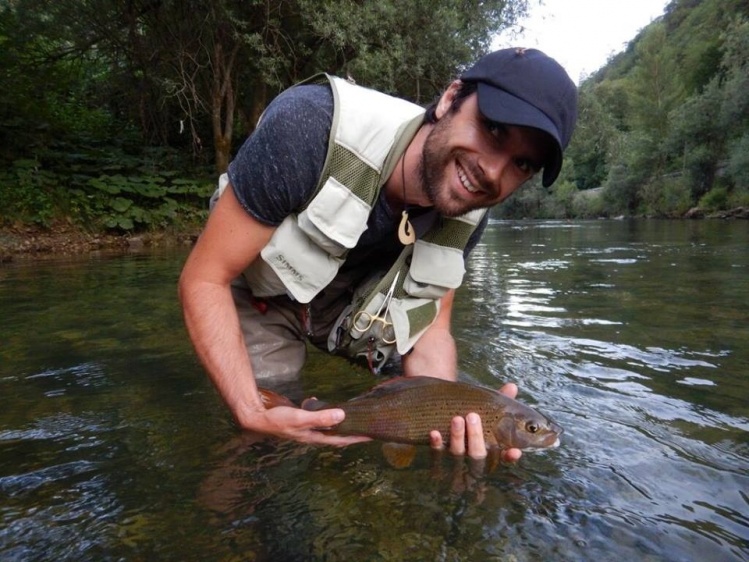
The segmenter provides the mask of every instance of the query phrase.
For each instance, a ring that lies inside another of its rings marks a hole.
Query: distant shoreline
[[[191,246],[198,237],[199,231],[180,231],[166,230],[132,234],[92,233],[71,225],[60,224],[50,228],[28,225],[0,228],[0,264],[21,260],[46,259],[60,257],[82,256],[97,252],[124,252],[144,250],[145,248]]]
[[[66,223],[61,223],[49,228],[31,225],[14,226],[0,228],[0,264],[14,261],[16,258],[25,260],[84,255],[99,251],[124,252],[141,250],[145,248],[191,246],[197,240],[199,229],[191,231],[179,231],[169,230],[130,234],[92,233]],[[706,211],[698,208],[692,209],[682,217],[668,220],[729,220],[734,219],[749,220],[749,207],[741,207],[723,211]],[[658,219],[658,217],[615,217],[619,219],[629,218],[638,219]],[[579,219],[564,219],[573,221]]]

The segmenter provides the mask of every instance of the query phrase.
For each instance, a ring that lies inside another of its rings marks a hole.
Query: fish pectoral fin
[[[382,449],[383,455],[390,466],[397,469],[405,468],[411,465],[416,455],[416,447],[413,445],[388,442],[388,443],[383,444]]]

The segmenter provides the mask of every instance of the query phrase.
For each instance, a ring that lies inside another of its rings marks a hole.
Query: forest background
[[[437,0],[369,2],[365,0],[0,0],[0,68],[4,89],[0,102],[0,225],[6,232],[83,231],[91,236],[103,233],[195,232],[203,222],[218,173],[223,172],[267,104],[278,92],[319,71],[352,77],[359,83],[427,105],[470,63],[489,50],[494,37],[528,11],[527,0]],[[534,181],[492,212],[501,218],[688,217],[716,214],[743,216],[749,214],[749,15],[749,0],[672,0],[662,16],[642,30],[624,50],[580,84],[580,118],[559,180],[549,189]]]

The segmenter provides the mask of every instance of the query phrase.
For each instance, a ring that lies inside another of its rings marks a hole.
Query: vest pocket
[[[309,238],[297,225],[293,217],[287,217],[274,234],[269,243],[261,252],[261,257],[267,265],[282,282],[286,290],[276,294],[289,293],[293,298],[302,303],[307,303],[333,280],[341,264],[342,260],[332,256]],[[267,278],[269,273],[266,268],[251,266],[244,274],[254,293],[258,279],[254,279],[265,270],[263,283],[277,285]]]
[[[409,270],[403,285],[404,290],[411,296],[420,298],[435,299],[441,298],[448,290],[457,288],[461,285],[465,271],[464,259],[462,250],[438,245],[420,240],[416,240]]]
[[[367,229],[367,223],[371,208],[331,175],[327,180],[317,195],[313,199],[308,206],[298,217],[299,228],[321,248],[335,257],[339,257],[356,245],[361,235]]]

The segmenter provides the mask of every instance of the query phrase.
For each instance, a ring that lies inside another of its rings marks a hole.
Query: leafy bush
[[[700,208],[711,211],[723,210],[727,208],[728,204],[728,190],[724,187],[718,187],[712,189],[700,198],[699,205]]]
[[[749,189],[749,133],[747,133],[733,142],[730,147],[729,158],[727,169],[727,175],[731,178],[735,185],[741,189]]]
[[[75,147],[73,152],[69,146],[63,145],[53,149],[39,150],[35,158],[17,159],[0,173],[0,198],[6,203],[2,213],[6,222],[12,220],[48,226],[53,219],[66,217],[86,228],[119,231],[136,231],[174,226],[179,227],[203,221],[207,212],[207,201],[214,188],[213,182],[206,173],[198,171],[190,175],[198,177],[183,177],[176,171],[162,168],[161,162],[178,166],[177,157],[163,150],[156,156],[147,152],[137,156],[130,155],[116,148]]]
[[[0,198],[3,202],[2,216],[5,222],[9,222],[13,218],[22,222],[28,222],[40,225],[47,226],[55,213],[54,193],[59,184],[59,178],[54,174],[41,168],[40,162],[35,159],[16,159],[4,170],[0,171]]]
[[[603,196],[601,192],[589,193],[585,191],[581,191],[574,196],[573,203],[573,213],[575,218],[597,218],[605,215],[604,202]]]
[[[730,194],[728,198],[728,208],[749,207],[749,186],[744,188],[738,188],[733,190]]]
[[[664,214],[671,216],[682,216],[693,206],[693,202],[691,192],[691,188],[686,178],[681,175],[677,175],[664,178],[662,182],[662,197],[661,199],[663,206],[662,210]]]

